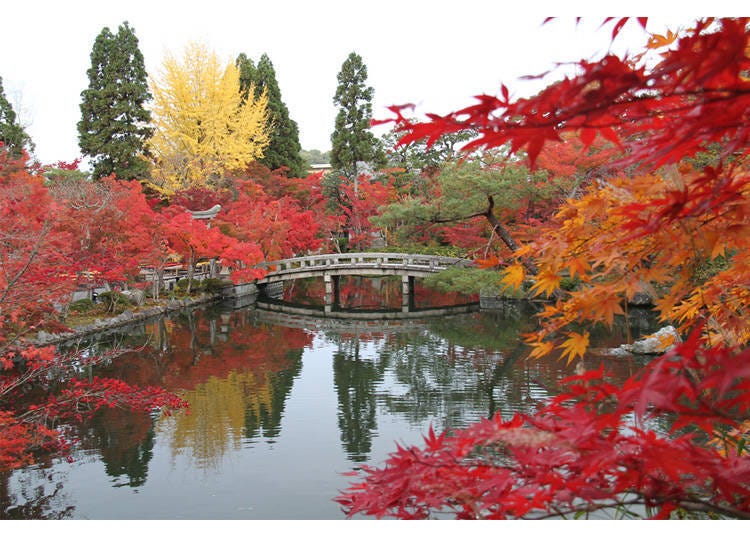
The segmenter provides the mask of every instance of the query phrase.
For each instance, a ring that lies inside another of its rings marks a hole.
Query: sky
[[[283,99],[299,128],[302,149],[329,150],[336,110],[332,100],[337,86],[336,76],[350,52],[359,53],[368,69],[368,84],[374,88],[373,117],[388,118],[387,105],[413,103],[417,113],[446,113],[473,103],[472,96],[484,93],[496,95],[503,83],[517,96],[528,95],[542,88],[540,81],[519,81],[521,76],[546,72],[560,62],[600,57],[611,47],[609,27],[600,28],[603,14],[588,14],[578,26],[572,15],[559,15],[556,20],[543,25],[544,17],[560,12],[553,2],[527,2],[491,0],[430,1],[414,0],[268,0],[96,1],[76,0],[56,1],[29,0],[5,3],[0,12],[0,71],[6,95],[36,146],[36,158],[43,163],[70,162],[79,156],[76,125],[80,117],[80,93],[88,86],[87,73],[93,41],[106,25],[114,32],[126,20],[135,31],[149,74],[157,75],[166,52],[179,56],[190,41],[203,42],[228,63],[243,52],[256,62],[266,52],[274,66]],[[657,33],[691,20],[691,2],[682,2],[679,16],[654,15],[646,29]],[[615,52],[639,50],[647,35],[633,22],[615,43]],[[720,15],[732,15],[732,10],[713,2]],[[576,8],[577,2],[565,2],[566,9]],[[626,4],[632,9],[638,9],[639,1]]]

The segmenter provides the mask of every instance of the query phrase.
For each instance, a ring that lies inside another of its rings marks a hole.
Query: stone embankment
[[[205,294],[195,297],[179,299],[171,299],[160,305],[136,311],[127,310],[120,314],[111,318],[97,319],[93,323],[77,327],[71,331],[59,333],[50,333],[41,331],[28,343],[38,346],[55,344],[91,335],[97,333],[120,328],[129,324],[140,322],[152,317],[202,304],[220,301],[224,298],[220,295]]]

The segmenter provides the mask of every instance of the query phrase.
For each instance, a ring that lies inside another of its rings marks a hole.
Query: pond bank
[[[225,298],[221,295],[211,294],[203,294],[199,296],[165,300],[164,304],[151,307],[136,311],[127,310],[114,317],[97,319],[93,323],[75,327],[70,331],[58,333],[50,333],[43,331],[38,332],[36,336],[28,341],[30,345],[41,346],[55,344],[122,327],[126,325],[139,322],[158,315],[209,303],[221,301]]]

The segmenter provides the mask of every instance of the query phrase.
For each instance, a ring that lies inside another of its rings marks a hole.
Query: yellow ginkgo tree
[[[240,92],[239,71],[231,61],[223,63],[217,55],[202,44],[192,43],[187,46],[181,60],[167,53],[158,77],[151,79],[151,90],[154,97],[152,113],[155,131],[150,143],[150,150],[154,158],[154,167],[149,185],[168,198],[177,191],[193,187],[212,188],[220,186],[228,173],[241,171],[250,163],[262,157],[269,140],[268,101],[265,93],[254,99],[252,90],[246,100]]]

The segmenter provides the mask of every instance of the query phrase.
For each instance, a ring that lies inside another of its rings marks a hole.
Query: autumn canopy
[[[526,156],[531,167],[575,138],[584,148],[604,140],[619,149],[607,175],[590,181],[579,195],[567,199],[548,223],[514,253],[517,260],[504,269],[503,281],[511,288],[529,284],[531,293],[552,299],[541,314],[542,329],[526,336],[534,357],[556,351],[569,360],[585,356],[589,343],[588,325],[611,324],[638,292],[652,297],[663,321],[679,326],[686,340],[621,385],[610,384],[603,368],[567,379],[567,389],[533,415],[519,415],[507,422],[499,416],[461,431],[428,435],[422,448],[401,446],[381,468],[366,467],[362,478],[338,498],[348,513],[423,519],[441,511],[462,518],[514,518],[583,515],[599,511],[625,511],[637,517],[750,517],[750,462],[746,445],[750,408],[750,362],[746,346],[750,336],[747,313],[750,284],[750,216],[748,160],[750,125],[750,31],[749,19],[705,19],[678,35],[652,36],[642,54],[624,59],[611,54],[597,61],[580,61],[577,74],[554,83],[533,97],[513,100],[503,86],[498,96],[479,96],[476,105],[419,123],[405,116],[405,107],[392,108],[404,144],[470,130],[477,134],[467,149],[509,146],[511,152]],[[614,40],[624,24],[647,24],[647,20],[608,20]],[[531,258],[538,273],[527,284],[528,271],[522,260]]]

